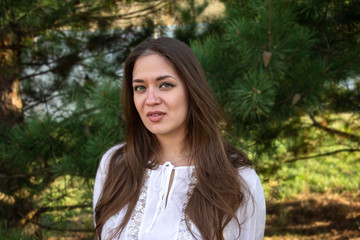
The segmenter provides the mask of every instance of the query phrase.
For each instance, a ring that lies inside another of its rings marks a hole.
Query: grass
[[[278,173],[278,175],[271,178],[263,185],[267,201],[267,216],[266,239],[356,239],[360,239],[360,154],[353,154],[351,155],[342,153],[334,156],[297,162],[293,164],[283,166]]]
[[[273,176],[263,185],[266,196],[269,200],[290,199],[300,194],[323,193],[336,193],[355,192],[360,191],[360,154],[351,154],[341,153],[330,157],[319,158],[304,160],[291,164],[284,164],[278,172],[277,176]]]
[[[267,204],[267,214],[266,239],[280,240],[289,239],[303,239],[307,240],[318,239],[360,239],[360,152],[342,152],[333,155],[312,158],[305,160],[299,160],[292,163],[284,163],[276,174],[267,179],[263,183]],[[326,152],[330,152],[340,149],[347,148],[359,149],[359,142],[352,142],[345,138],[327,134],[323,130],[308,128],[306,142],[314,151],[299,154],[300,156],[315,155]],[[355,134],[359,131],[358,122],[353,122],[353,126],[341,124],[344,119],[348,120],[352,116],[345,114],[340,114],[335,116],[327,116],[327,126],[336,129],[349,133]],[[289,147],[288,142],[279,143],[279,149],[284,150],[282,154],[285,158],[296,158],[286,151]],[[304,126],[311,124],[304,119]]]

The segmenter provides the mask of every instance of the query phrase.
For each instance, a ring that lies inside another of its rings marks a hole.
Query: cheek
[[[139,98],[138,97],[134,97],[133,100],[135,108],[140,115],[141,111],[141,108],[139,107],[141,107]]]
[[[184,117],[187,117],[189,110],[189,104],[187,96],[186,95],[181,97],[181,98],[182,99],[177,102],[181,104],[179,106],[182,110],[182,114],[186,116]]]

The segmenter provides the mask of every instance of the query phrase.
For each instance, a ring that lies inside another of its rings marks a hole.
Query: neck
[[[166,139],[160,136],[156,136],[160,144],[161,149],[160,152],[160,164],[162,164],[166,162],[169,162],[175,166],[187,166],[192,165],[191,161],[190,160],[189,147],[185,143],[184,138],[178,138]]]

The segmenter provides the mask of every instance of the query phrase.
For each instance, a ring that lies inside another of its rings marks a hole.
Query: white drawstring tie
[[[159,191],[159,198],[158,202],[156,206],[156,211],[154,215],[153,219],[150,225],[146,230],[145,232],[148,234],[152,228],[159,214],[164,211],[164,210],[166,206],[166,199],[168,194],[170,181],[171,174],[174,167],[170,162],[166,162],[162,167],[162,168],[159,173],[156,177],[152,187],[154,191]],[[160,175],[161,175],[161,181],[159,187],[156,187],[157,182]]]

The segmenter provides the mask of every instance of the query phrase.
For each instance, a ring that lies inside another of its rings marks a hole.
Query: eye
[[[140,85],[136,86],[133,87],[135,92],[142,92],[146,90],[147,89],[143,86]]]
[[[165,82],[161,84],[160,87],[161,88],[166,88],[164,89],[174,87],[174,84]]]

